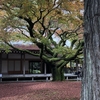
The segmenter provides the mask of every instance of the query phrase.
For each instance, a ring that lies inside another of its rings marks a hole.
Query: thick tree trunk
[[[58,68],[54,66],[52,68],[52,73],[53,81],[64,81],[65,80],[64,73],[64,68],[63,67],[59,68],[61,67]]]
[[[84,26],[85,24],[84,32],[85,30],[84,35],[85,42],[84,51],[84,63],[83,74],[82,87],[82,91],[81,100],[100,100],[100,0],[84,0],[85,5],[85,9],[84,18],[85,21]]]

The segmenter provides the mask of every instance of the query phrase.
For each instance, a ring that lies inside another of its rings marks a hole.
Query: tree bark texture
[[[64,73],[64,67],[58,67],[58,68],[54,66],[53,68],[52,66],[52,73],[53,81],[64,81],[65,80]]]
[[[82,87],[81,100],[100,100],[100,0],[84,0],[84,10],[85,8],[84,17],[84,42],[85,40],[84,49],[84,63],[83,74]]]

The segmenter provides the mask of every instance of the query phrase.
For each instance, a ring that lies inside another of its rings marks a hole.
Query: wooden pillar
[[[25,52],[23,55],[23,75],[25,75]]]
[[[47,71],[46,66],[46,62],[44,65],[44,74],[47,74],[46,69]]]
[[[1,75],[2,65],[2,54],[0,52],[0,73]]]
[[[2,70],[1,72],[2,68],[2,54],[0,52],[0,83],[2,80]]]
[[[70,60],[70,73],[74,72],[72,70],[72,62]]]

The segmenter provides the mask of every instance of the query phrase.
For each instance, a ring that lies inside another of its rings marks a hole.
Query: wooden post
[[[46,72],[46,62],[44,65],[44,74],[48,74]]]
[[[0,82],[2,82],[2,71],[1,73],[2,67],[2,59],[1,61],[2,57],[1,58],[2,54],[0,52]]]
[[[2,54],[0,52],[0,73],[1,75],[2,65],[2,57],[1,59]]]
[[[23,63],[23,75],[25,75],[25,52],[23,55],[23,60],[24,58]]]
[[[78,72],[78,61],[76,59],[76,72]]]

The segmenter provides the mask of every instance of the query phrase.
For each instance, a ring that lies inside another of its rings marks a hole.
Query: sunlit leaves
[[[70,55],[76,54],[74,53],[78,50],[73,50],[69,47],[65,47],[59,46],[57,48],[53,49],[53,53],[54,52],[58,54],[60,55],[58,56],[67,55],[65,56]]]
[[[80,14],[80,10],[82,10],[83,4],[78,0],[4,0],[2,7],[3,11],[5,11],[5,16],[3,20],[1,22],[1,29],[3,29],[2,34],[2,38],[3,38],[7,41],[19,41],[21,40],[26,41],[30,41],[31,43],[35,43],[41,50],[42,51],[42,49],[46,49],[47,50],[46,52],[48,55],[48,52],[52,55],[56,57],[60,55],[62,55],[62,56],[71,54],[73,55],[75,54],[77,50],[75,49],[74,51],[74,47],[78,44],[79,40],[78,42],[73,42],[72,47],[68,47],[66,46],[66,42],[67,40],[72,42],[73,41],[78,39],[78,34],[82,32],[76,32],[79,30],[75,28],[79,27],[82,23],[82,15]],[[40,44],[44,46],[41,48]],[[55,34],[56,38],[53,37]],[[53,50],[53,51],[51,50],[52,48]],[[43,52],[41,52],[42,55]]]

